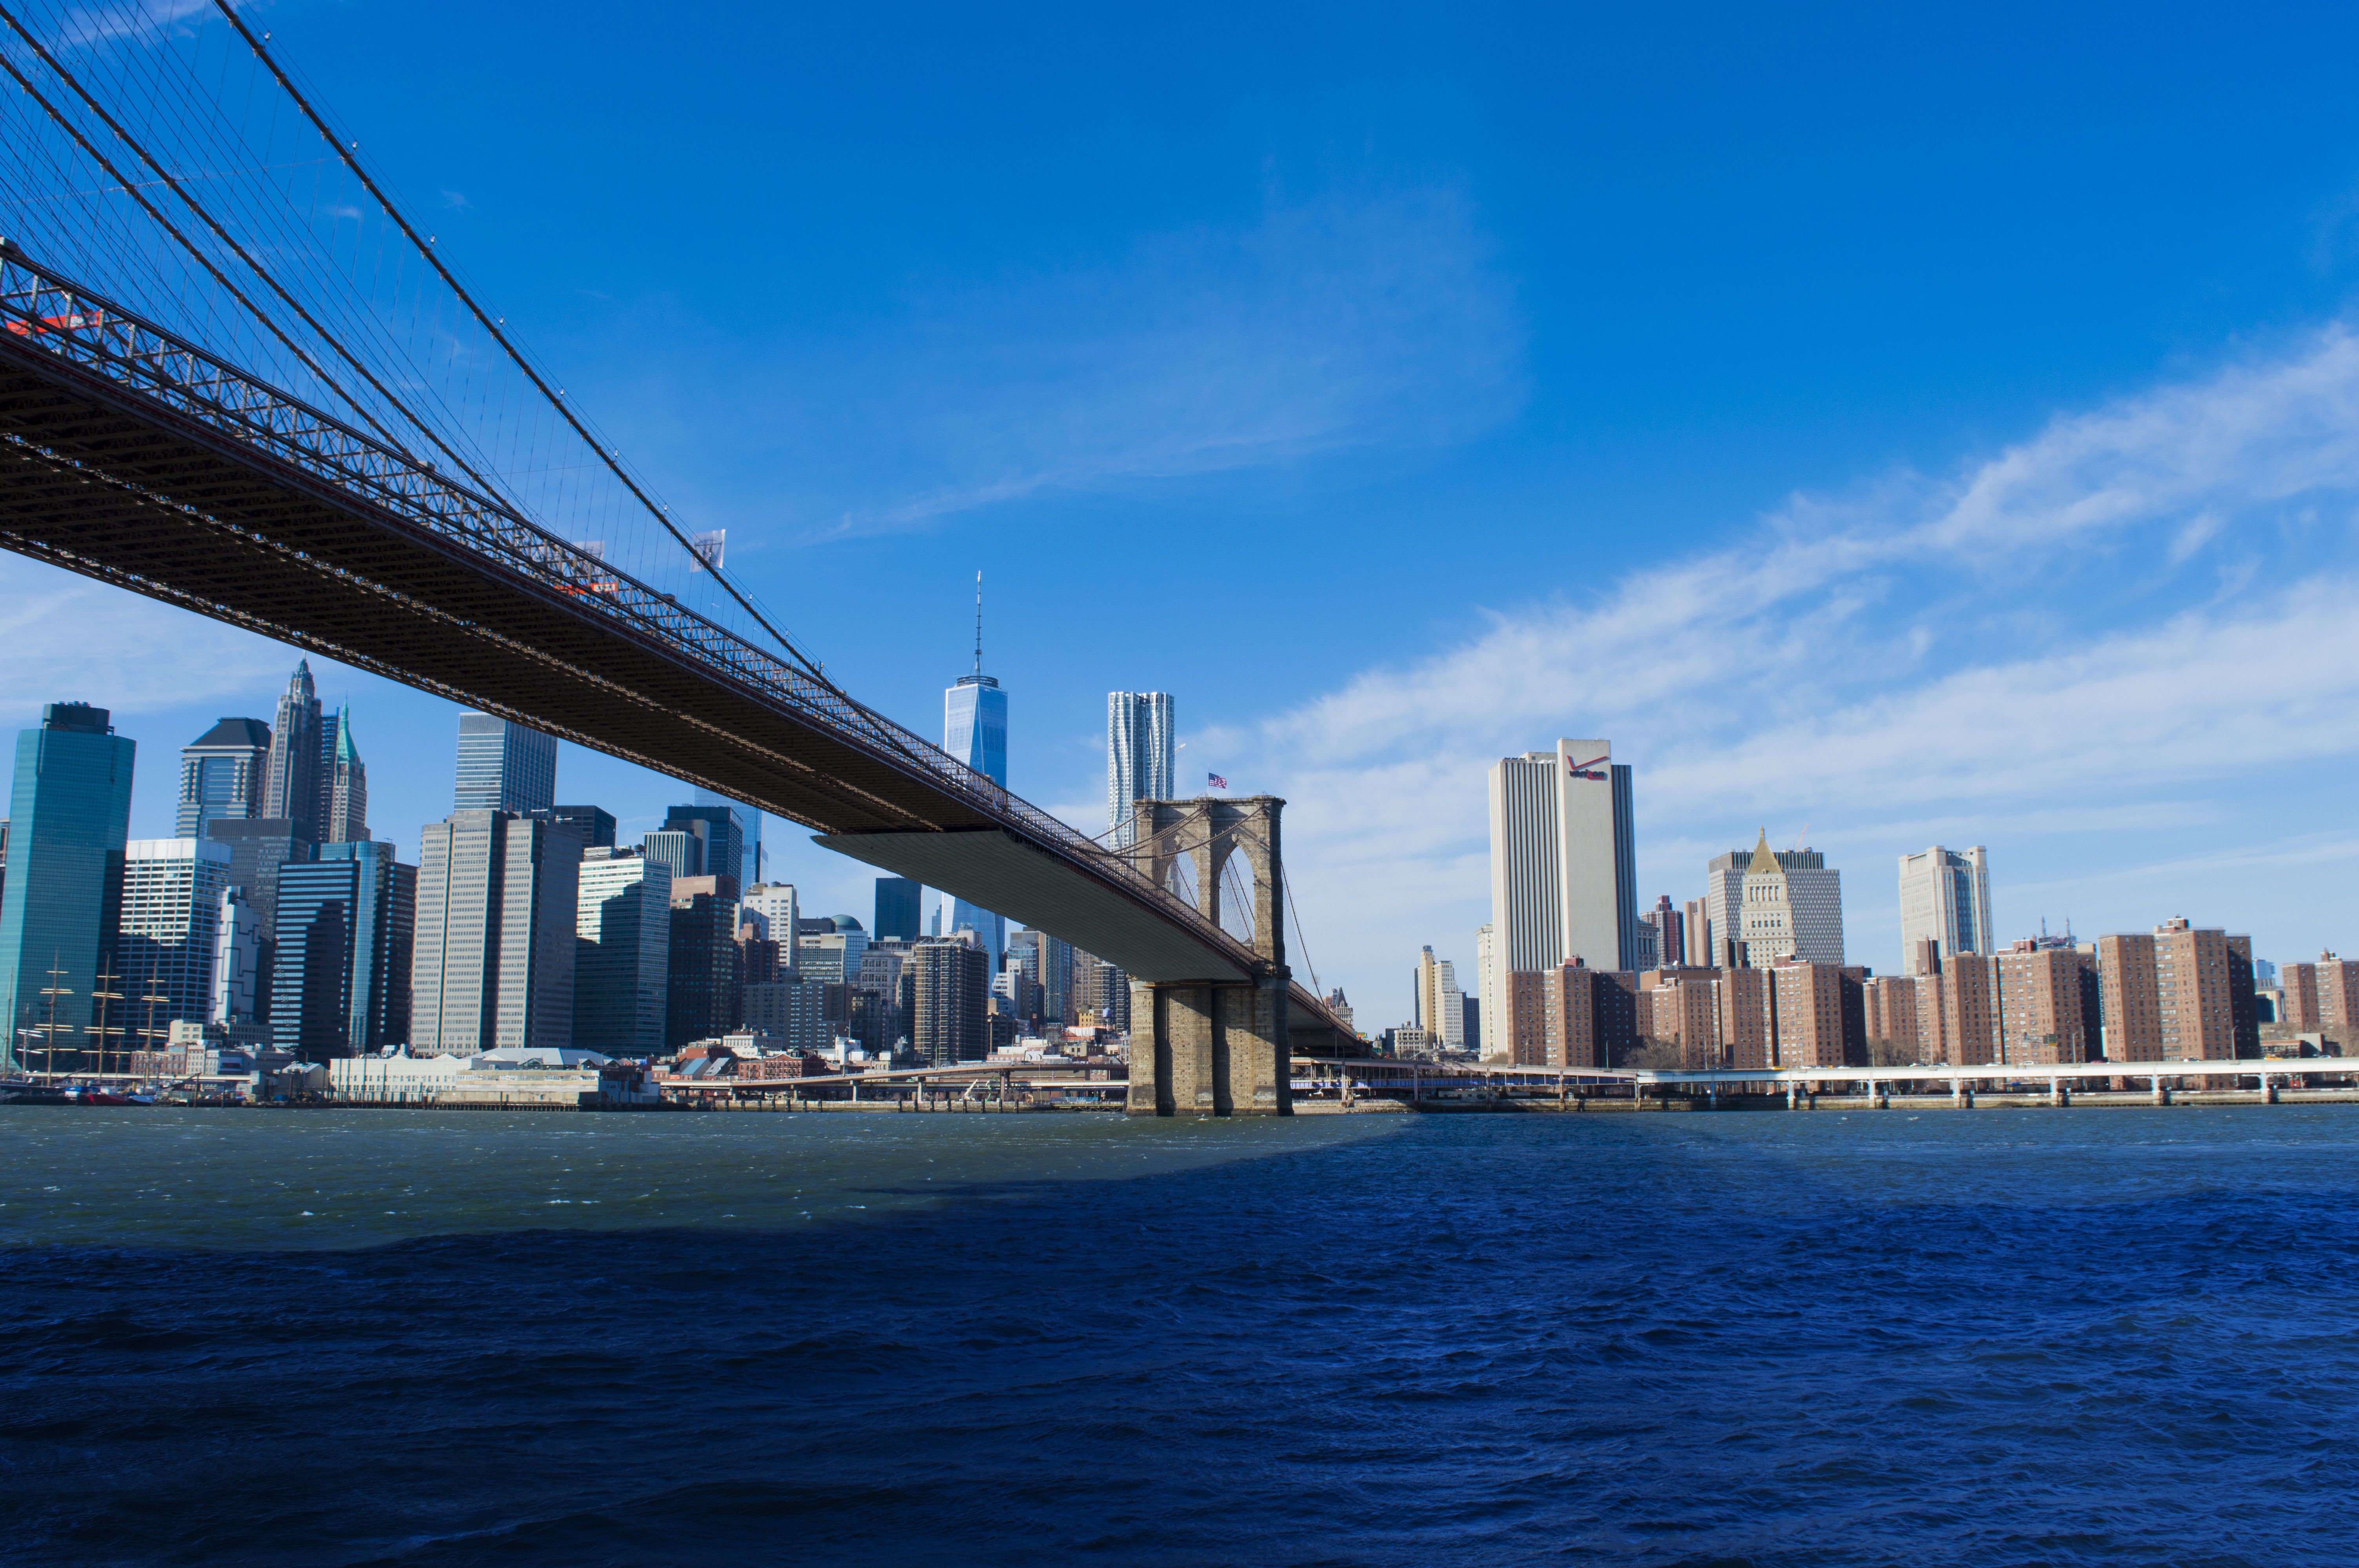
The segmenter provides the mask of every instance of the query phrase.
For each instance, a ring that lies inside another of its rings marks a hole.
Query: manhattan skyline
[[[920,731],[962,649],[967,574],[984,561],[1009,606],[992,661],[1027,706],[1010,785],[1092,833],[1103,819],[1103,693],[1168,689],[1190,705],[1180,792],[1206,768],[1290,800],[1288,855],[1321,979],[1370,995],[1423,942],[1467,956],[1484,911],[1481,763],[1544,734],[1612,734],[1635,773],[1639,905],[1690,891],[1694,864],[1767,827],[1844,865],[1851,950],[1883,973],[1900,968],[1893,859],[1933,843],[1990,845],[2000,942],[2038,924],[2140,930],[2163,910],[2251,931],[2264,954],[2354,943],[2334,897],[2358,853],[2329,792],[2352,731],[2351,633],[2332,611],[2352,572],[2354,466],[2336,434],[2359,390],[2348,319],[2352,140],[2300,92],[2267,93],[2167,38],[2142,76],[2086,70],[2104,39],[2066,27],[2032,59],[1987,38],[1933,65],[1900,33],[1810,59],[1813,33],[1696,39],[1695,130],[1639,153],[1625,183],[1547,167],[1608,133],[1617,100],[1516,124],[1469,106],[1524,68],[1468,37],[1414,50],[1385,26],[1321,72],[1288,114],[1254,66],[1191,59],[1242,105],[1207,129],[1200,86],[1150,83],[1129,135],[1171,157],[1157,178],[1043,224],[1042,205],[1098,157],[1071,124],[995,123],[1009,217],[963,234],[881,219],[858,148],[822,137],[794,169],[822,176],[816,210],[859,236],[779,290],[700,259],[554,243],[596,169],[637,168],[627,124],[546,148],[524,121],[540,88],[508,92],[495,166],[397,100],[423,81],[454,103],[490,97],[480,62],[410,58],[363,18],[296,5],[273,15],[278,48],[341,83],[340,106],[584,399],[704,525],[730,527],[734,559],[856,695]],[[226,712],[267,719],[292,653],[12,558],[11,725],[69,696],[107,708],[152,757],[174,752]],[[448,813],[451,708],[312,657],[323,706],[354,709],[370,762],[371,828],[415,857],[419,827]],[[1845,112],[1887,124],[1890,146],[1815,168],[1804,120],[1748,125],[1747,49]],[[1344,300],[1391,300],[1331,376],[1286,368],[1216,443],[1197,408],[1243,363],[1282,369],[1341,330],[1305,300],[1315,278]],[[681,790],[568,745],[560,795],[608,803],[636,837]],[[869,874],[773,826],[773,877],[812,889],[811,908],[858,907]],[[795,383],[707,441],[686,433],[756,372],[747,343],[803,346]],[[1946,131],[1940,110],[1980,76],[2051,104],[2039,127]],[[1682,199],[1718,192],[1742,125],[1750,238],[1740,245],[1679,215]],[[1103,540],[1138,536],[1169,582],[1143,616],[1103,589]],[[895,441],[826,443],[928,366],[945,371]],[[2223,112],[2198,127],[2151,88],[2154,71],[2204,70]],[[133,838],[169,836],[171,800],[151,772],[133,796]],[[971,42],[948,27],[902,62],[936,85]],[[1556,41],[1582,62],[1661,41],[1590,29]],[[1572,195],[1618,242],[1600,259],[1554,207]],[[559,47],[586,72],[624,69],[593,27]],[[1906,60],[1921,103],[1856,85]],[[1086,89],[1065,110],[1085,129],[1122,118]],[[348,69],[363,38],[404,58],[374,73]],[[2059,146],[2099,161],[2101,178],[2044,166]],[[799,292],[840,311],[830,326],[770,299]],[[702,178],[769,178],[724,150]],[[1275,551],[1279,584],[1238,569],[1251,548]],[[653,313],[686,322],[680,336],[616,330]],[[1914,157],[1948,174],[1877,186]],[[1278,29],[1276,58],[1305,57],[1310,33]],[[1080,364],[1061,391],[1033,373]]]

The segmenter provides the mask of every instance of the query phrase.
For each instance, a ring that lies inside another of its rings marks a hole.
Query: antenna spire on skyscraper
[[[976,573],[976,636],[973,672],[961,676],[944,692],[943,751],[994,784],[1004,787],[1006,782],[1007,696],[995,679],[983,672],[983,572]],[[1006,949],[1005,917],[962,899],[954,899],[949,924],[953,931],[970,925],[981,935],[995,973]]]

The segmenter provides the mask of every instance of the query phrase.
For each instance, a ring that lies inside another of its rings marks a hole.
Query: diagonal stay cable
[[[503,348],[551,406],[599,459],[682,547],[701,559],[701,553],[615,459],[611,449],[592,433],[488,312],[477,302],[357,159],[354,147],[337,135],[227,0],[213,0],[216,6],[301,112],[323,135],[350,169],[482,327]],[[729,596],[810,675],[834,689],[813,659],[759,611],[719,567],[706,566]]]
[[[0,68],[77,143],[83,152],[116,180],[152,220],[205,269],[220,286],[325,384],[333,390],[406,458],[410,456],[403,443],[352,395],[258,306],[193,241],[150,200],[106,155],[99,150],[70,118],[32,83],[5,53],[0,51]],[[11,13],[0,7],[0,17],[40,49]],[[136,147],[126,134],[122,139]]]
[[[0,5],[0,17],[76,96],[179,197],[182,203],[322,341],[367,382],[372,388],[468,476],[486,489],[494,488],[433,428],[423,422],[264,267],[151,152],[127,130],[8,8]],[[266,319],[265,324],[310,368],[407,457],[412,456],[408,444],[390,431],[282,331]],[[199,254],[181,232],[141,197],[142,207],[193,255]],[[208,268],[249,312],[259,314],[254,305],[208,262]],[[8,70],[56,117],[58,113],[11,66]],[[86,149],[113,173],[114,166],[69,126]]]
[[[1287,909],[1293,921],[1297,946],[1300,949],[1304,967],[1310,976],[1313,994],[1319,994],[1320,982],[1314,964],[1308,954],[1307,938],[1296,903],[1292,894],[1290,879],[1281,869],[1280,882]],[[1325,998],[1321,996],[1322,1006]]]

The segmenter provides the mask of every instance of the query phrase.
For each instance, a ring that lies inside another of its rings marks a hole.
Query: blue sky
[[[2327,8],[1529,9],[711,8],[692,14],[283,1],[254,13],[486,295],[694,525],[729,528],[731,560],[853,692],[929,735],[969,649],[973,573],[989,582],[989,663],[1012,692],[1011,784],[1093,832],[1103,824],[1103,696],[1114,687],[1176,692],[1189,773],[1289,797],[1289,855],[1315,968],[1380,1026],[1401,1014],[1419,944],[1468,963],[1485,905],[1483,768],[1491,756],[1599,733],[1635,768],[1642,893],[1694,896],[1709,854],[1804,833],[1843,871],[1852,959],[1897,964],[1894,857],[1934,841],[1991,847],[2000,931],[2141,929],[2173,914],[2246,931],[2280,961],[2350,945],[2359,636],[2351,624],[2359,483],[2359,111],[2344,81],[2359,17]],[[169,832],[171,752],[223,712],[267,716],[291,653],[13,558],[0,564],[10,721],[61,697],[108,704],[142,747],[134,832]],[[368,676],[321,669],[324,695],[353,701],[379,832],[414,851],[419,825],[448,810],[454,710]],[[560,790],[649,827],[679,787],[568,747]],[[773,822],[776,867],[821,908],[867,912],[866,873]]]

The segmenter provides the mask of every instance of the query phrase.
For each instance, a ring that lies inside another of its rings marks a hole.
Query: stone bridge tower
[[[1132,983],[1128,1112],[1137,1116],[1291,1115],[1288,985],[1284,942],[1280,798],[1262,795],[1136,802],[1132,853],[1140,871],[1174,893],[1190,891],[1200,914],[1240,935],[1249,913],[1255,970],[1246,975]],[[1224,873],[1235,860],[1251,909],[1223,909]]]

